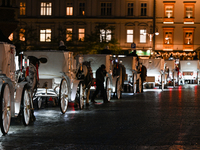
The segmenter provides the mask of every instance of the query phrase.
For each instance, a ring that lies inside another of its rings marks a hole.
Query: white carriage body
[[[75,74],[76,68],[76,60],[74,59],[73,52],[66,51],[50,50],[43,51],[39,50],[34,50],[36,51],[27,51],[23,53],[27,56],[33,56],[39,59],[42,58],[46,58],[48,62],[44,63],[40,62],[39,71],[38,69],[39,75],[39,85],[38,92],[35,96],[45,96],[43,97],[49,96],[54,97],[58,97],[59,86],[61,82],[63,75],[63,74],[67,75],[63,77],[69,78],[68,79],[69,83],[71,87],[70,88],[71,95],[69,96],[70,100],[74,100],[76,95],[77,85],[78,87],[79,80],[76,80]],[[44,85],[45,84],[46,84],[47,83],[46,89]]]
[[[161,81],[161,76],[164,70],[165,64],[164,59],[140,59],[140,61],[142,64],[143,65],[147,68],[147,75],[146,82],[151,82],[160,83]]]
[[[182,80],[195,80],[199,77],[197,76],[200,68],[199,64],[199,60],[181,60],[180,63],[180,74],[181,72],[180,77]]]
[[[175,68],[175,60],[165,60],[165,64],[169,69],[169,76],[172,80],[173,76],[173,73],[176,73]]]

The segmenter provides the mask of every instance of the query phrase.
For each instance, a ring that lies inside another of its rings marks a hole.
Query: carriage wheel
[[[111,99],[111,83],[110,78],[107,78],[106,81],[106,88],[107,100],[110,101]]]
[[[43,101],[42,97],[38,97],[36,100],[37,105],[37,109],[40,109],[42,105],[42,101]]]
[[[1,92],[0,100],[1,100],[0,106],[1,108],[1,130],[3,134],[3,135],[7,134],[10,126],[11,116],[11,103],[10,90],[8,84],[3,84]]]
[[[30,102],[30,95],[29,97],[27,86],[24,86],[23,92],[22,93],[21,106],[22,120],[24,125],[27,126],[29,124],[31,115]]]
[[[80,81],[77,93],[78,95],[78,99],[79,109],[81,110],[83,108],[84,104],[84,96],[83,83],[81,82]]]
[[[63,114],[67,111],[68,103],[69,98],[68,97],[69,92],[67,83],[66,79],[62,79],[60,86],[59,97],[59,101],[60,109]]]
[[[116,85],[116,95],[117,99],[120,99],[121,97],[121,89],[120,82],[119,78],[117,78]]]

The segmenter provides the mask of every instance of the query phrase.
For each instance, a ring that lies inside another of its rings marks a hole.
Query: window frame
[[[135,6],[134,2],[127,2],[127,16],[134,16],[134,4]],[[132,14],[129,14],[129,9],[132,9]],[[129,7],[129,4],[133,4],[133,6]]]
[[[41,2],[40,5],[40,16],[52,16],[52,2]],[[45,4],[45,6],[42,6],[42,4]],[[49,6],[46,4],[50,4],[50,6]]]
[[[40,41],[40,42],[45,43],[51,43],[52,39],[52,29],[50,28],[44,28],[40,29]],[[44,40],[41,40],[42,37],[41,36],[44,35]],[[50,40],[46,39],[48,38],[48,35],[50,35]],[[45,31],[44,33],[41,33],[42,30],[46,30]],[[50,30],[50,33],[46,31]],[[42,34],[43,35],[41,35],[41,34]]]
[[[195,14],[195,3],[184,3],[184,22],[194,22]],[[192,16],[194,17],[188,17],[186,16],[187,8],[188,7],[192,7],[193,11],[192,9]]]
[[[148,7],[148,3],[147,2],[142,2],[140,3],[140,16],[145,17],[147,16],[147,7]],[[143,7],[142,4],[146,4],[146,7]],[[142,15],[144,13],[144,10],[146,9],[145,15]],[[142,9],[144,9],[143,12]],[[144,8],[146,8],[144,9]]]
[[[183,28],[183,50],[186,50],[184,51],[189,50],[193,50],[194,48],[194,28]],[[185,43],[186,37],[186,33],[192,33],[192,43],[190,44]]]
[[[111,41],[112,37],[112,31],[109,29],[100,29],[100,42],[102,43],[103,42],[107,42]],[[105,32],[103,35],[102,31],[106,31]],[[102,37],[106,37],[104,38],[102,40]],[[108,31],[108,35],[107,33]]]
[[[66,41],[68,42],[73,40],[73,28],[66,28]],[[68,30],[71,29],[71,33],[68,33]]]
[[[73,16],[74,14],[74,8],[73,3],[66,3],[66,16]]]
[[[85,28],[80,27],[79,29],[78,27],[78,41],[83,42],[85,39]],[[80,32],[81,29],[84,29],[84,32]],[[83,40],[82,37],[80,39],[80,35],[83,35]]]
[[[112,16],[113,4],[112,2],[101,2],[100,5],[100,15],[103,16]],[[103,7],[102,8],[102,4],[105,4],[105,6]],[[110,4],[110,6],[107,5]],[[103,11],[102,12],[103,9],[105,10]],[[108,12],[108,10],[109,10],[109,11]],[[103,13],[104,12],[104,15]]]
[[[20,11],[19,15],[21,16],[25,16],[26,14],[26,2],[20,2],[20,7],[19,11]]]
[[[163,50],[173,50],[174,40],[174,28],[163,28]],[[166,38],[166,34],[167,32],[171,32],[172,34],[171,39],[172,37],[171,43],[167,44],[165,42]]]
[[[127,29],[126,30],[126,43],[133,43],[134,42],[134,30],[129,28]],[[131,35],[132,37],[132,41],[128,42],[128,36]],[[132,34],[128,34],[128,30],[132,30],[133,32]]]
[[[164,3],[164,22],[170,22],[174,23],[174,12],[175,8],[174,10],[174,4],[176,3]],[[166,11],[167,11],[166,7],[172,7],[172,17],[167,17],[166,15]]]
[[[145,28],[141,28],[139,31],[139,43],[142,44],[146,44],[147,42],[147,35],[143,33],[147,33],[147,29]],[[143,42],[141,41],[141,37],[142,35],[145,39],[145,42]],[[141,31],[143,30],[144,30],[142,34]]]
[[[85,2],[79,2],[79,15],[81,16],[85,16],[86,4]],[[82,5],[81,7],[80,4],[84,4],[84,6]]]

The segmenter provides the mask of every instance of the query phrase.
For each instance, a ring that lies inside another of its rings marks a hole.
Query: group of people
[[[107,96],[106,89],[104,89],[104,80],[107,72],[106,71],[106,67],[103,63],[96,71],[96,89],[92,95],[91,96],[91,101],[92,103],[96,103],[95,99],[99,93],[100,91],[103,98],[103,102],[105,103],[109,103]],[[86,100],[86,106],[89,106],[89,102],[90,88],[92,84],[92,82],[91,84],[93,76],[91,68],[88,64],[88,76],[86,76],[84,80],[85,82],[85,87],[86,87],[88,91],[85,93],[87,93]],[[140,73],[140,81],[141,81],[137,86],[141,89],[140,92],[143,92],[143,83],[146,79],[147,74],[147,70],[145,66],[140,63],[139,64],[138,69],[138,73]]]

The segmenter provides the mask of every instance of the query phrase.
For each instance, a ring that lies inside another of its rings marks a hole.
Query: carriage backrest
[[[15,71],[15,46],[11,44],[4,43],[0,43],[0,69],[1,73],[6,74],[6,76],[12,79],[14,75]]]

